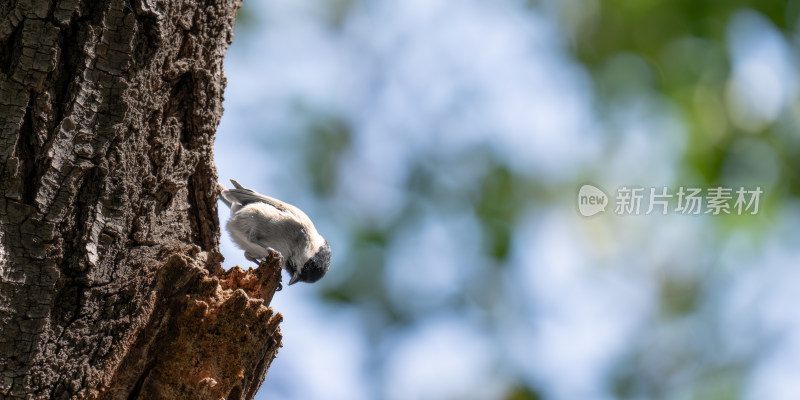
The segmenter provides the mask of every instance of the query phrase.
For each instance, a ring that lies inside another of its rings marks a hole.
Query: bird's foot
[[[273,248],[272,247],[264,246],[265,250],[267,250],[267,253],[265,257],[264,256],[265,261],[268,260],[270,261],[275,260],[282,266],[284,262],[284,258],[282,254]]]
[[[245,258],[250,261],[253,262],[254,262],[260,265],[262,261],[261,259],[246,251],[245,252]]]

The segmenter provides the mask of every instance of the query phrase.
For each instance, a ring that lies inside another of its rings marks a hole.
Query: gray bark
[[[280,270],[274,258],[254,271],[222,271],[218,250],[219,224],[216,215],[216,175],[212,156],[214,134],[222,112],[224,78],[221,61],[232,38],[238,0],[0,0],[0,398],[253,398],[280,344],[279,316],[267,307],[280,280]]]

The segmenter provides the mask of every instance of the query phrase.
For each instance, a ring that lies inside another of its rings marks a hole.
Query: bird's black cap
[[[315,282],[322,278],[327,272],[329,268],[331,259],[331,250],[326,240],[323,246],[321,246],[317,253],[302,266],[300,276],[298,280],[310,283]]]

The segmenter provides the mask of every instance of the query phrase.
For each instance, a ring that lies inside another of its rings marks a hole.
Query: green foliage
[[[256,18],[250,8],[251,7],[249,2],[244,2],[242,7],[238,11],[236,16],[235,29],[237,30],[248,29],[254,26],[258,22]]]
[[[530,388],[523,386],[517,386],[513,387],[505,398],[505,400],[541,400],[544,398]]]
[[[729,105],[732,66],[728,31],[731,17],[744,10],[753,10],[771,21],[786,41],[797,47],[796,32],[800,2],[724,0],[623,0],[589,1],[574,0],[555,4],[573,57],[581,63],[591,78],[591,93],[602,133],[611,147],[619,144],[614,120],[622,109],[649,102],[674,111],[686,131],[685,143],[664,151],[678,152],[673,170],[680,185],[706,188],[724,184],[735,188],[746,178],[757,184],[767,181],[771,173],[760,166],[774,163],[777,172],[760,204],[769,221],[800,194],[800,141],[797,137],[800,110],[796,100],[773,120],[761,125],[743,125]],[[474,216],[479,226],[486,261],[477,259],[473,269],[463,268],[476,281],[507,272],[493,267],[508,267],[515,245],[525,246],[513,240],[522,216],[563,201],[562,193],[573,193],[584,174],[572,181],[552,183],[513,169],[505,159],[482,147],[454,155],[442,155],[433,150],[414,153],[405,166],[402,205],[382,221],[366,221],[357,215],[336,215],[350,241],[343,269],[348,273],[334,286],[322,284],[321,299],[341,307],[361,307],[384,323],[372,337],[423,317],[390,296],[386,271],[392,245],[432,214],[440,216],[467,212]],[[760,217],[715,217],[707,260],[702,260],[694,273],[679,276],[653,272],[654,320],[641,330],[642,341],[629,343],[609,384],[618,399],[665,398],[724,400],[740,398],[744,379],[742,360],[719,360],[701,349],[711,341],[703,330],[716,322],[714,294],[726,283],[715,256],[730,234],[745,232],[755,239],[766,234],[771,226]],[[300,113],[307,129],[301,139],[302,159],[314,193],[324,200],[335,196],[341,185],[340,170],[357,135],[347,118],[319,113]],[[448,312],[481,314],[480,320],[490,326],[497,313],[518,306],[498,292],[505,287],[496,283],[463,287],[457,301],[443,302]],[[505,398],[509,400],[537,400],[546,398],[537,388],[513,384]],[[340,27],[356,2],[348,0],[332,1],[331,25]],[[466,299],[490,299],[498,304],[476,306]],[[765,156],[751,158],[748,151],[757,146]],[[586,175],[603,176],[600,165]],[[469,180],[452,178],[468,170]]]
[[[661,279],[659,292],[660,296],[661,312],[664,317],[669,318],[673,318],[684,317],[696,312],[702,293],[698,283],[695,279],[679,277],[668,276]]]
[[[521,208],[521,201],[516,194],[523,185],[522,181],[514,176],[512,172],[502,165],[493,165],[491,169],[483,176],[479,195],[475,202],[475,208],[484,230],[484,235],[488,252],[492,257],[499,261],[504,261],[508,256],[510,248],[513,225]]]
[[[315,171],[311,174],[312,182],[312,187],[318,196],[330,196],[338,184],[338,168],[343,157],[350,144],[351,131],[346,121],[333,117],[315,117],[311,121],[305,143],[305,164],[310,171]]]

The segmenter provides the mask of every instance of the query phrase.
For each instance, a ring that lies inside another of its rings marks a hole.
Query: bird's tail
[[[220,200],[222,200],[229,208],[232,206],[232,202],[227,198],[226,193],[228,189],[224,186],[221,183],[217,182],[217,188],[220,193]]]
[[[230,180],[232,184],[233,184],[236,189],[247,189],[245,188],[235,180],[231,179]]]

